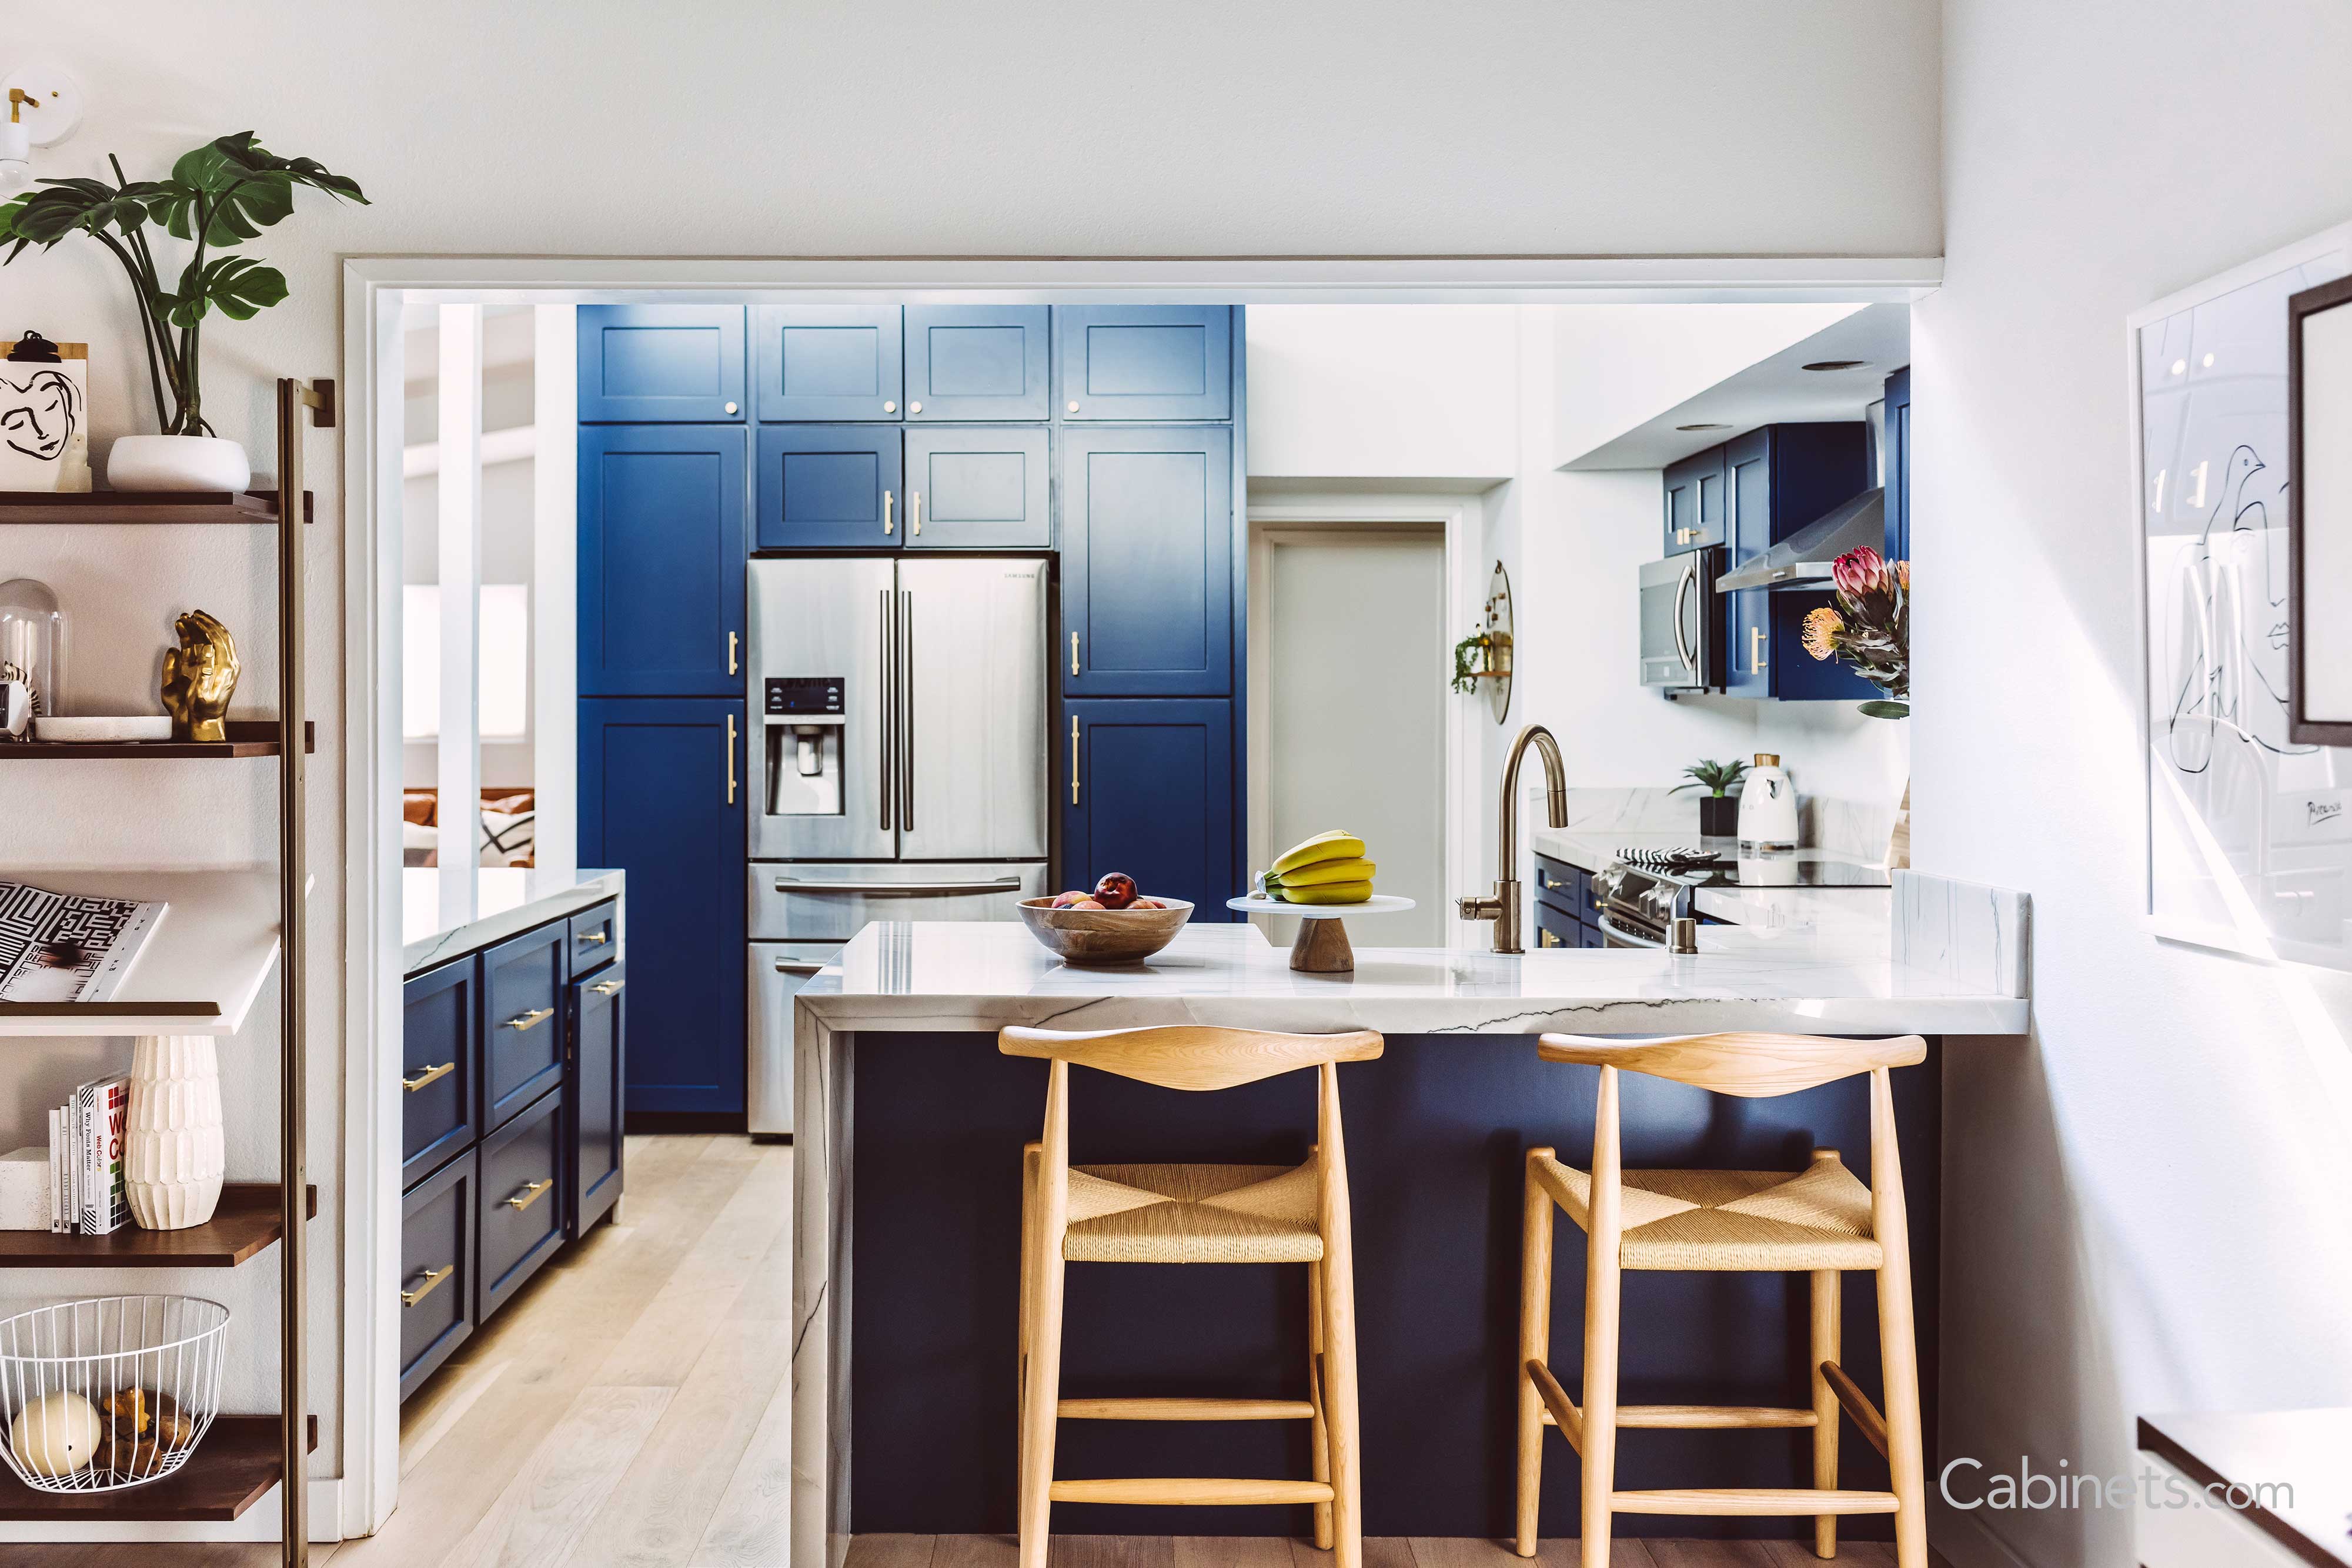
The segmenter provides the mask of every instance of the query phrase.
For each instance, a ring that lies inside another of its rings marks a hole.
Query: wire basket
[[[0,1448],[9,1470],[31,1489],[50,1493],[89,1493],[137,1487],[170,1476],[182,1467],[207,1430],[215,1413],[229,1310],[215,1301],[172,1295],[129,1295],[72,1301],[0,1318],[0,1410],[5,1410],[5,1441]]]

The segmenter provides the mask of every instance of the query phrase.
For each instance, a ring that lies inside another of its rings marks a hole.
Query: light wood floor
[[[312,1549],[320,1568],[782,1568],[789,1490],[791,1148],[709,1135],[631,1137],[624,1223],[600,1227],[493,1319],[403,1410],[400,1505],[376,1537]],[[1328,1568],[1331,1554],[1275,1538],[1066,1536],[1054,1542],[1055,1568]],[[1013,1568],[1014,1546],[1007,1536],[872,1536],[856,1538],[846,1568]],[[1792,1568],[1819,1562],[1796,1542],[1618,1542],[1614,1568]],[[1392,1538],[1367,1542],[1367,1568],[1505,1568],[1521,1562],[1499,1542]],[[274,1568],[275,1545],[149,1545],[136,1549],[139,1568]],[[111,1568],[127,1561],[121,1545],[0,1546],[0,1568]],[[1837,1560],[1862,1568],[1892,1564],[1889,1547],[1854,1542]],[[1575,1542],[1544,1542],[1545,1568],[1575,1568]]]

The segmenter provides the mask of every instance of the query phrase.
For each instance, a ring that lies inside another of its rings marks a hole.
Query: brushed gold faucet
[[[1549,825],[1557,830],[1567,826],[1566,783],[1561,758],[1554,737],[1542,725],[1524,726],[1510,747],[1502,779],[1498,830],[1498,876],[1491,896],[1465,895],[1456,900],[1460,918],[1495,921],[1492,951],[1500,954],[1521,954],[1521,884],[1517,877],[1517,807],[1519,770],[1524,755],[1531,743],[1539,754],[1547,777],[1547,813]]]

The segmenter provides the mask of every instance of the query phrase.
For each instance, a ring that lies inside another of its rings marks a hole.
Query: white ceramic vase
[[[110,450],[105,476],[110,487],[120,491],[144,492],[177,491],[242,492],[250,486],[252,475],[247,456],[239,444],[218,437],[157,434],[117,437]]]
[[[124,1157],[128,1203],[136,1224],[150,1229],[178,1229],[204,1224],[215,1214],[226,1171],[223,1116],[215,1041],[208,1036],[148,1036],[135,1039]]]

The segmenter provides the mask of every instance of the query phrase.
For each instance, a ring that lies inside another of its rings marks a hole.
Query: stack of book
[[[94,1079],[77,1087],[65,1105],[49,1113],[50,1229],[61,1234],[108,1235],[129,1223],[123,1158],[130,1083],[127,1074]]]

